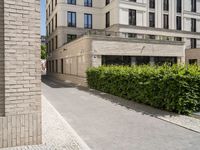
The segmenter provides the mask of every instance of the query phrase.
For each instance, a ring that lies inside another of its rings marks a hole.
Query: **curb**
[[[91,150],[89,147],[84,141],[77,133],[68,123],[54,107],[47,99],[44,95],[42,95],[42,99],[44,99],[55,112],[58,116],[61,121],[67,126],[67,129],[68,127],[70,131],[76,139],[77,141],[80,145],[81,149],[79,150]]]

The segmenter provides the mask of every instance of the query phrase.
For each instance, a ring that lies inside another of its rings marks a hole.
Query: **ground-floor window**
[[[135,57],[136,59],[136,60],[135,64],[140,65],[146,65],[150,63],[150,57],[148,56],[139,56]]]
[[[131,57],[129,56],[102,56],[102,65],[131,65]]]
[[[62,58],[61,60],[61,74],[65,73],[64,72],[64,62]]]
[[[191,64],[197,64],[197,59],[189,59],[189,64],[193,65]]]
[[[129,66],[134,64],[139,65],[150,64],[162,65],[165,63],[171,64],[169,65],[176,64],[177,62],[177,57],[158,57],[142,56],[117,56],[111,55],[105,56],[106,55],[102,56],[102,65],[129,65]]]
[[[49,60],[48,62],[47,60],[46,65],[47,72],[49,72]]]
[[[177,57],[154,57],[154,61],[156,65],[162,65],[166,63],[172,65],[177,63]]]
[[[49,72],[52,72],[51,63],[51,61],[49,61]]]
[[[58,73],[58,60],[56,60],[56,73]]]
[[[52,72],[54,72],[54,60],[52,60]]]

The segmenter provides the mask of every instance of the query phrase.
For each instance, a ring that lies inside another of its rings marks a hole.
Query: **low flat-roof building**
[[[67,79],[79,84],[85,85],[86,69],[93,66],[96,67],[102,65],[114,64],[119,65],[124,65],[147,64],[161,64],[166,62],[175,63],[180,63],[185,61],[185,49],[184,42],[176,41],[166,41],[146,39],[141,39],[121,37],[120,33],[110,32],[103,32],[93,30],[93,31],[87,33],[81,37],[63,46],[56,51],[53,56],[49,56],[49,60],[47,62],[48,74],[49,74],[62,80],[66,80]],[[58,58],[55,61],[54,58]]]

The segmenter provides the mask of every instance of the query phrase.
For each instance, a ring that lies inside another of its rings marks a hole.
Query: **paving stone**
[[[42,99],[42,119],[43,144],[41,145],[25,146],[9,148],[0,149],[1,150],[90,150],[90,149],[71,127],[46,99],[44,96]]]

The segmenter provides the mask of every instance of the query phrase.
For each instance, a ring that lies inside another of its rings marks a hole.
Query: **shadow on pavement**
[[[42,77],[41,78],[43,83],[52,88],[72,88],[76,86],[76,85],[72,83],[68,83],[56,80],[46,75],[42,75]]]
[[[154,117],[159,117],[157,118],[164,116],[178,116],[180,115],[170,112],[169,112],[151,107],[151,106],[146,105],[135,102],[134,101],[126,100],[122,98],[109,94],[85,87],[79,86],[70,82],[68,83],[64,81],[57,80],[53,78],[46,76],[42,76],[42,82],[48,86],[52,88],[75,88],[79,90],[83,91],[95,96],[100,97],[113,103],[115,103],[115,105],[119,105],[127,108],[127,109],[142,113],[144,115],[148,115]]]

